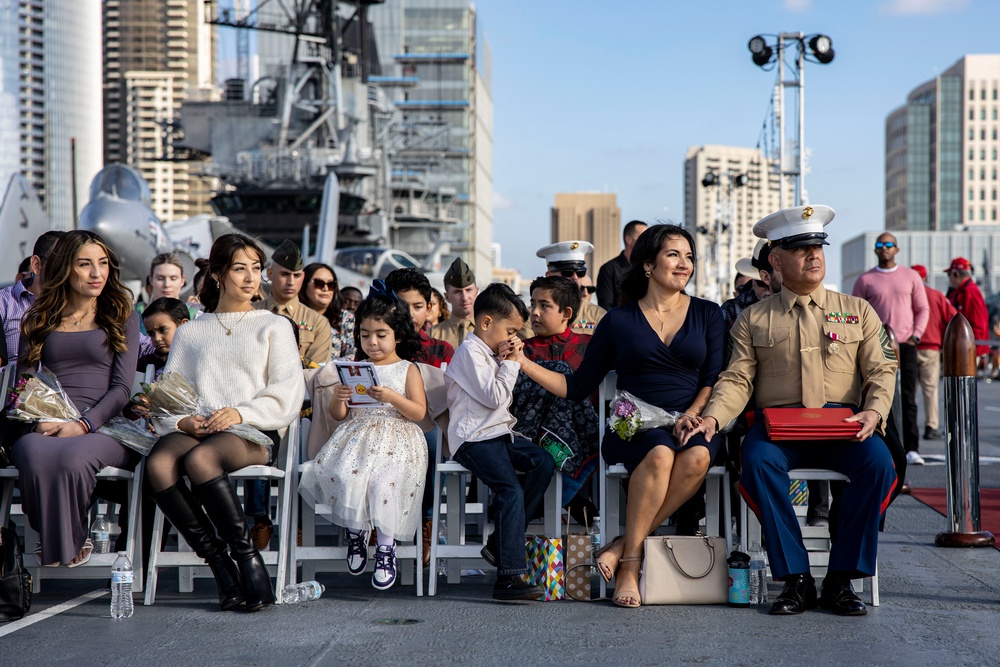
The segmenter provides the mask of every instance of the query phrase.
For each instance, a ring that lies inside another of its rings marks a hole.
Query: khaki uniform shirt
[[[332,347],[332,330],[328,321],[323,315],[302,304],[298,299],[294,298],[282,306],[278,305],[271,295],[266,300],[258,302],[254,305],[259,309],[265,309],[277,314],[289,317],[298,326],[299,353],[302,358],[320,364],[330,362]]]
[[[606,313],[603,308],[588,301],[582,301],[579,311],[576,318],[570,328],[575,333],[592,335],[596,326]]]
[[[433,326],[430,333],[430,337],[440,339],[450,343],[456,351],[468,334],[474,330],[474,323],[472,318],[465,320],[460,320],[453,313],[445,321]]]
[[[784,287],[780,294],[753,305],[743,311],[736,320],[730,332],[733,348],[730,364],[719,376],[704,415],[714,417],[721,428],[737,417],[752,398],[755,408],[786,406],[822,407],[826,403],[840,403],[875,411],[883,418],[879,431],[884,433],[884,423],[891,407],[896,379],[897,361],[881,321],[866,300],[836,292],[828,292],[821,286],[805,298],[809,303],[807,313],[796,303],[800,297]]]

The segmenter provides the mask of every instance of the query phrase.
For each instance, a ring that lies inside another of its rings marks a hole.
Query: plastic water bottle
[[[285,604],[291,604],[311,601],[319,598],[325,590],[324,586],[316,581],[308,581],[295,584],[290,584],[284,587],[281,600]]]
[[[765,554],[759,542],[754,542],[750,550],[750,605],[762,605],[767,603],[768,599],[766,576],[766,565]]]
[[[438,535],[438,541],[439,545],[447,543],[447,527],[445,519],[439,520]],[[443,576],[447,575],[447,564],[446,559],[438,558],[436,565],[437,576]]]
[[[112,618],[118,619],[132,617],[134,610],[132,595],[133,567],[125,552],[121,550],[112,567],[111,578],[111,602],[110,611]]]
[[[93,544],[93,552],[98,554],[109,553],[110,549],[110,527],[103,515],[98,515],[92,524],[90,531]]]

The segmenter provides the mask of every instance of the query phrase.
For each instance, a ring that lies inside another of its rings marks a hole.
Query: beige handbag
[[[668,604],[723,604],[728,602],[728,573],[726,543],[722,537],[692,536],[653,536],[645,538],[643,567],[639,582],[640,597],[643,605]]]

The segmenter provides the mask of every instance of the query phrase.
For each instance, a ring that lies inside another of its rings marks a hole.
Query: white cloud
[[[501,193],[494,191],[493,196],[493,206],[494,210],[508,210],[514,208],[514,202],[508,198],[504,197]]]
[[[970,5],[969,0],[888,0],[882,7],[883,13],[894,15],[921,15],[950,13],[964,10]]]
[[[807,11],[812,8],[812,0],[784,0],[784,7],[786,11],[797,13]]]

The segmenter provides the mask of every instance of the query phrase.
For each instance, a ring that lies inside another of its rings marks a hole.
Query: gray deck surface
[[[399,586],[384,594],[371,589],[367,576],[319,575],[328,590],[320,600],[308,604],[281,606],[254,615],[218,612],[213,582],[198,580],[194,594],[178,594],[175,575],[163,574],[155,607],[137,606],[133,619],[113,621],[108,612],[109,598],[97,581],[46,581],[27,621],[55,606],[91,592],[100,596],[34,623],[0,624],[0,644],[6,665],[210,665],[390,665],[539,664],[876,665],[937,665],[994,664],[1000,651],[1000,551],[993,549],[956,550],[933,547],[934,535],[946,528],[943,516],[906,495],[890,508],[879,552],[881,605],[860,618],[843,618],[815,610],[796,617],[769,617],[764,609],[738,610],[725,607],[644,607],[635,611],[615,608],[609,602],[495,603],[489,598],[492,576],[466,578],[461,585],[441,584],[436,598],[415,598],[412,587]],[[1000,383],[979,384],[982,487],[1000,487]],[[909,482],[920,487],[944,487],[945,466],[934,462],[910,469]],[[924,454],[943,455],[942,441],[921,443]],[[772,584],[772,597],[781,589]]]

